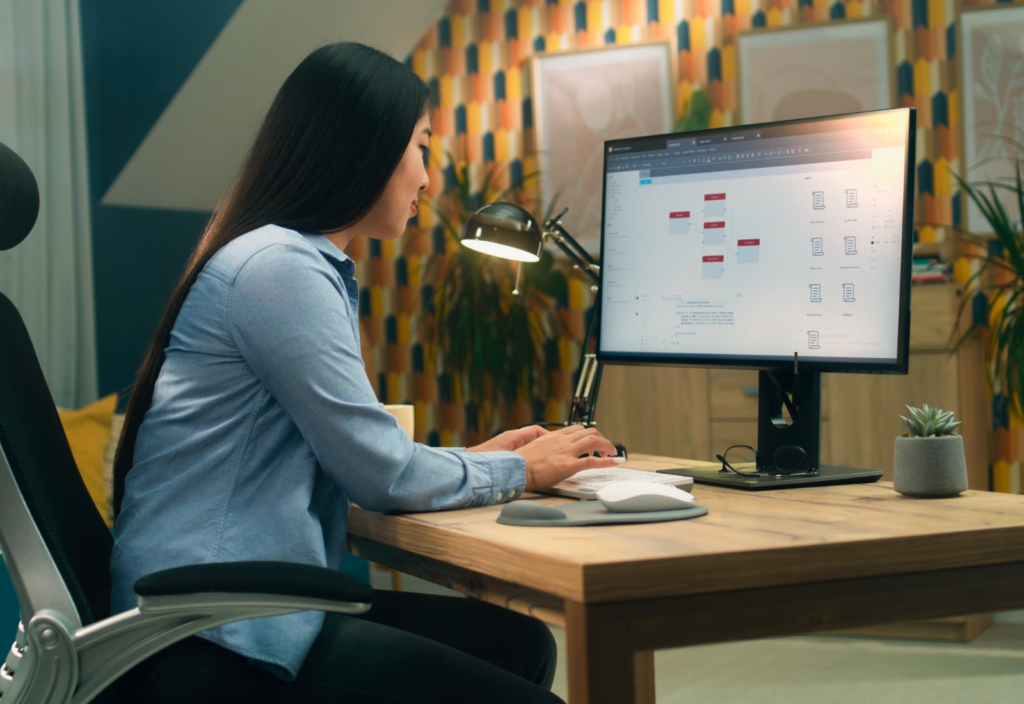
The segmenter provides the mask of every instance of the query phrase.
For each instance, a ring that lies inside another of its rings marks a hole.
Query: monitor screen
[[[907,364],[912,230],[914,112],[910,108],[612,141],[605,144],[598,358],[603,362],[768,368],[790,365],[796,353],[809,370],[905,373]]]

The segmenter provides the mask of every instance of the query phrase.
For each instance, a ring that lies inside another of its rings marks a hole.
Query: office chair
[[[313,610],[357,614],[369,610],[373,592],[368,585],[328,568],[277,562],[241,562],[184,566],[147,575],[136,583],[137,608],[111,617],[109,566],[113,540],[82,482],[27,331],[15,306],[0,292],[0,549],[18,597],[22,619],[15,641],[0,671],[0,704],[85,704],[93,700],[117,701],[111,684],[125,672],[169,645],[200,632],[233,621]],[[13,248],[25,238],[34,225],[39,205],[39,191],[29,167],[12,151],[0,143],[0,251]]]

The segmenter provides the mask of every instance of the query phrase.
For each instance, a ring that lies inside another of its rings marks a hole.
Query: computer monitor
[[[913,175],[916,117],[914,108],[900,109],[608,141],[605,150],[597,358],[603,363],[760,369],[757,476],[712,472],[707,480],[751,489],[800,484],[875,480],[882,472],[827,468],[820,463],[820,373],[827,372],[906,374],[908,365],[913,216]]]

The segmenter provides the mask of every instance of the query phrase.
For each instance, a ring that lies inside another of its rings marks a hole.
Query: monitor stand
[[[757,476],[747,476],[712,468],[690,468],[683,470],[668,470],[672,473],[691,475],[695,482],[749,490],[777,489],[806,486],[873,482],[882,477],[883,471],[821,465],[821,374],[816,372],[796,373],[792,370],[759,371],[759,401],[757,450],[758,458]],[[802,448],[809,456],[800,473],[782,474],[774,468],[776,456],[783,464],[793,445]],[[712,448],[716,454],[725,452],[726,447]],[[789,411],[789,419],[784,410]]]

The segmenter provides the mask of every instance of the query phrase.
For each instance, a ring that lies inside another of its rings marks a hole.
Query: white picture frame
[[[737,35],[739,105],[742,123],[750,124],[892,108],[896,105],[891,21],[888,17],[744,31]]]
[[[618,45],[564,52],[537,54],[531,60],[531,95],[538,161],[541,208],[546,208],[555,200],[559,210],[567,206],[569,210],[564,219],[566,229],[589,251],[598,252],[600,241],[604,141],[671,132],[674,117],[675,69],[674,54],[670,40],[628,45]]]
[[[959,43],[961,77],[963,157],[963,177],[970,182],[998,182],[1015,183],[1014,160],[1024,158],[1024,35],[1024,2],[971,9],[961,11]],[[972,235],[986,235],[993,232],[978,207],[964,193],[962,227]],[[997,196],[1011,218],[1020,215],[1015,195],[997,191]]]

